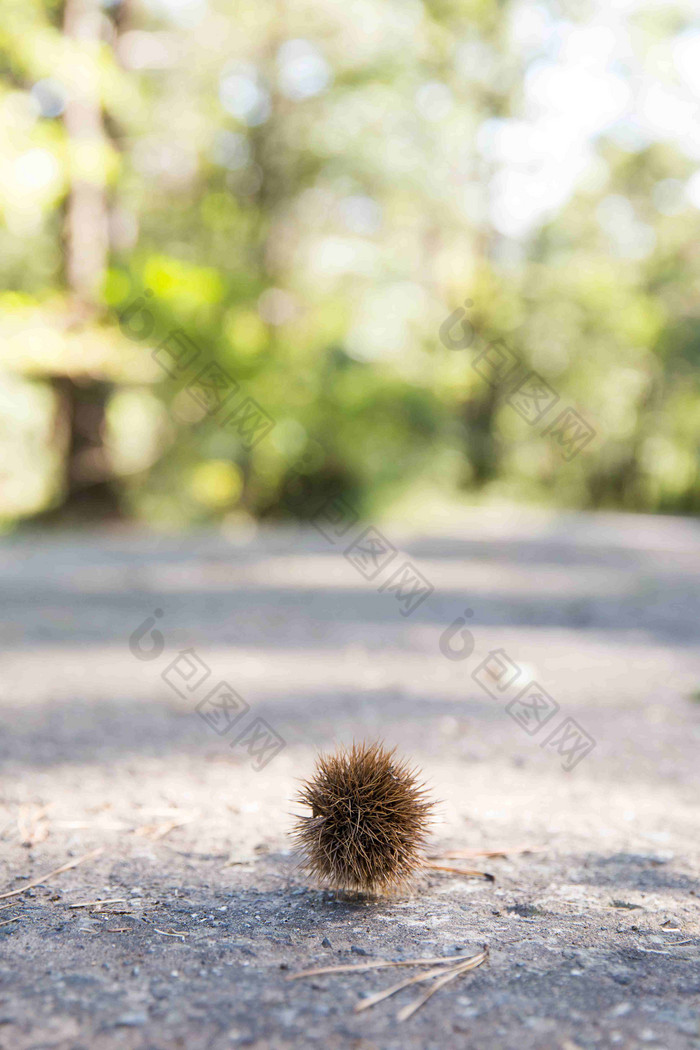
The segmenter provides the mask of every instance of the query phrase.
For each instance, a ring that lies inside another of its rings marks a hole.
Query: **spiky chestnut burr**
[[[362,744],[319,757],[313,777],[304,783],[297,800],[310,807],[311,813],[299,817],[294,830],[295,841],[303,857],[302,865],[308,874],[337,889],[373,893],[394,889],[406,883],[421,865],[423,848],[434,803],[427,799],[424,785],[418,780],[416,771],[379,743]]]

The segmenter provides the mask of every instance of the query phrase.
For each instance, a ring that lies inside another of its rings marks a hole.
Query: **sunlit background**
[[[0,96],[0,519],[6,529],[26,521],[133,520],[163,528],[309,515],[327,495],[343,495],[360,513],[432,514],[458,504],[517,502],[685,513],[700,510],[700,247],[700,24],[695,3],[364,0],[282,0],[3,1]],[[559,400],[540,422],[513,406],[513,383],[533,370]],[[577,454],[567,457],[546,428],[574,408],[592,436]],[[227,406],[205,401],[195,377],[217,363],[232,380]],[[493,344],[505,347],[519,374],[487,376],[473,364]],[[254,438],[231,412],[245,400],[263,423]],[[458,309],[455,333],[470,332],[469,345],[451,347],[440,327]]]

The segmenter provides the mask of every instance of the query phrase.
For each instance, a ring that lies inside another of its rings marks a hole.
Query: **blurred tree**
[[[0,157],[8,174],[0,180],[0,271],[8,291],[0,297],[0,436],[11,464],[0,486],[0,513],[9,520],[52,507],[128,513],[162,525],[218,520],[229,515],[308,515],[329,493],[343,494],[365,512],[413,493],[417,504],[447,497],[540,500],[568,505],[697,512],[700,414],[698,321],[693,292],[700,268],[694,235],[700,201],[697,54],[689,4],[677,0],[663,18],[645,0],[622,14],[593,1],[584,13],[557,4],[463,0],[435,5],[413,0],[305,0],[300,4],[182,0],[65,0],[6,0],[7,15],[0,33]],[[544,425],[533,425],[513,408],[513,385],[534,370],[559,398],[546,423],[573,406],[597,431],[594,442],[568,462]],[[206,363],[216,363],[240,386],[234,404],[251,397],[275,426],[255,445],[192,399],[194,377]],[[465,299],[474,341],[462,349],[446,349],[438,334],[444,321]],[[499,340],[519,364],[516,374],[488,382],[475,364]],[[176,332],[198,350],[196,369],[164,369],[162,347]],[[29,458],[37,481],[19,484]]]
[[[106,273],[108,253],[108,221],[106,191],[105,136],[102,118],[97,51],[100,39],[101,9],[97,0],[66,0],[63,17],[63,32],[69,40],[79,45],[87,59],[73,93],[66,99],[63,117],[66,130],[66,146],[72,161],[67,194],[65,247],[64,252],[67,287],[75,313],[86,320],[98,312]],[[106,406],[111,391],[109,384],[92,382],[86,385],[69,374],[54,378],[54,387],[57,392],[58,430],[63,432],[66,468],[63,511],[70,516],[76,506],[99,517],[110,516],[117,512],[118,501],[111,484],[112,473],[105,441]]]

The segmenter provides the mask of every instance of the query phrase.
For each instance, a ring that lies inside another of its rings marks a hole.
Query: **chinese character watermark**
[[[224,737],[250,713],[250,704],[226,681],[222,680],[199,699],[194,708],[195,713],[217,736]],[[186,699],[194,699],[213,672],[192,647],[178,652],[161,672],[161,678],[178,697]],[[257,715],[230,743],[230,747],[244,749],[252,760],[251,766],[256,772],[261,770],[285,748],[287,742],[263,719]],[[142,661],[152,661],[160,658],[165,650],[165,639],[163,633],[155,627],[156,622],[164,616],[163,609],[157,609],[130,634],[128,645],[133,656]]]
[[[167,334],[151,353],[152,358],[170,378],[183,382],[183,390],[206,416],[218,418],[220,426],[237,438],[244,449],[249,452],[273,430],[276,421],[250,396],[246,396],[236,405],[233,400],[240,392],[240,385],[218,363],[211,361],[201,366],[202,352],[182,328],[174,328]],[[125,336],[137,342],[150,338],[156,327],[156,322],[146,302],[154,293],[147,288],[143,295],[136,298],[118,313],[120,327]],[[199,367],[199,371],[193,374],[195,367]]]
[[[397,549],[384,537],[376,527],[371,526],[362,532],[344,552],[344,556],[361,574],[366,580],[371,581],[382,572],[398,553]]]
[[[537,426],[544,421],[560,400],[559,395],[543,377],[531,370],[514,382],[514,378],[521,370],[521,362],[517,354],[501,340],[497,339],[489,343],[471,361],[472,368],[491,386],[506,388],[506,401],[529,426]],[[566,462],[570,462],[595,438],[596,430],[570,405],[548,424],[542,433],[549,437]],[[466,309],[460,306],[440,325],[439,336],[443,346],[450,350],[462,350],[471,346],[477,335],[475,328],[466,318]],[[474,303],[467,298],[464,306],[471,307]]]
[[[367,582],[378,583],[377,593],[389,595],[394,599],[402,616],[407,618],[435,591],[434,586],[410,560],[404,559],[396,569],[395,559],[400,555],[397,547],[375,526],[368,526],[358,532],[343,550],[343,557]],[[360,514],[345,497],[338,495],[325,496],[320,505],[313,505],[309,519],[310,523],[329,545],[334,546],[345,543],[360,519]],[[298,512],[314,497],[306,488],[304,475],[299,475],[292,487],[294,509]],[[390,565],[392,570],[389,575],[383,575]]]
[[[506,714],[529,736],[534,738],[555,719],[560,710],[560,704],[535,680],[524,682],[527,677],[522,667],[502,648],[490,650],[472,672],[470,677],[490,698],[503,703]],[[567,717],[558,723],[540,744],[543,749],[555,752],[562,760],[562,769],[569,772],[596,747],[596,741],[573,718]],[[467,620],[473,616],[473,610],[468,608],[443,631],[439,640],[439,650],[449,661],[460,662],[471,657],[477,647],[474,634],[467,626]]]
[[[505,704],[505,711],[529,736],[534,737],[556,716],[561,706],[538,682],[531,680]],[[539,745],[544,749],[555,751],[562,760],[562,768],[568,773],[595,748],[597,742],[572,717],[565,717]],[[522,668],[502,649],[492,650],[472,673],[471,678],[493,699],[504,699],[522,673]]]

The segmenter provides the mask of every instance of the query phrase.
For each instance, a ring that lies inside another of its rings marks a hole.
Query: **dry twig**
[[[153,841],[161,839],[177,828],[182,827],[192,822],[195,818],[191,817],[184,820],[169,820],[165,822],[144,825],[135,829],[134,833],[136,836],[148,838]]]
[[[495,881],[495,876],[489,873],[471,869],[466,869],[424,862],[423,867],[432,870],[458,874],[463,876],[477,878],[493,882]]]
[[[464,965],[452,968],[448,973],[436,980],[433,986],[397,1014],[397,1021],[402,1022],[410,1017],[439,989],[457,977],[481,965],[488,957],[488,948],[486,945],[482,952],[468,960]]]
[[[91,907],[97,907],[108,904],[127,903],[126,898],[116,898],[112,899],[96,900],[71,904],[68,906],[72,909]]]
[[[374,969],[423,965],[433,965],[439,963],[455,962],[456,956],[449,956],[407,960],[392,961],[380,960],[367,963],[349,964],[310,969],[286,977],[285,980],[290,981],[306,977],[323,975],[331,973],[350,972],[360,972]]]
[[[289,976],[285,980],[294,980],[298,978],[350,971],[359,972],[387,967],[408,966],[431,964],[438,964],[423,972],[406,979],[360,1001],[355,1008],[356,1013],[366,1010],[411,985],[431,980],[435,981],[431,988],[397,1014],[397,1020],[404,1021],[419,1009],[430,997],[436,991],[457,977],[481,965],[488,957],[488,945],[482,951],[469,958],[450,956],[427,959],[405,960],[394,962],[382,960],[370,963],[335,966],[311,969]]]
[[[47,815],[54,803],[41,806],[31,803],[20,805],[16,823],[20,841],[23,846],[30,847],[40,844],[48,838],[49,830]]]
[[[375,1005],[406,987],[418,983],[429,980],[440,975],[445,974],[446,970],[445,965],[441,965],[434,968],[404,980],[382,991],[369,996],[362,1000],[355,1006],[355,1012],[358,1013]],[[451,967],[446,971],[451,973],[454,967]]]
[[[94,858],[103,852],[103,846],[96,849],[73,861],[67,863],[47,873],[41,877],[31,881],[20,888],[0,895],[1,900],[21,895],[28,890],[44,883],[49,879],[55,876],[78,866],[86,861]]]

